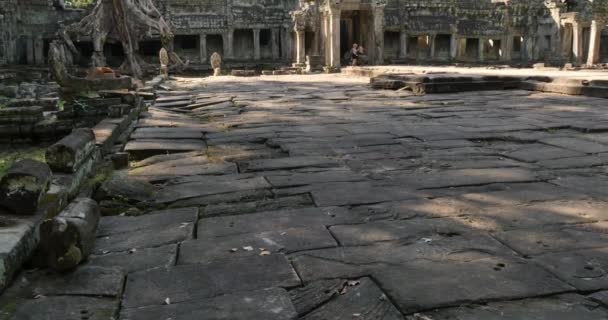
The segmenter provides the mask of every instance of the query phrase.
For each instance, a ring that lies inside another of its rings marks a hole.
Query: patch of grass
[[[29,148],[9,150],[3,151],[0,152],[0,177],[2,177],[10,168],[14,163],[20,160],[27,159],[31,159],[44,162],[45,160],[45,156],[46,148],[34,147],[29,147]]]

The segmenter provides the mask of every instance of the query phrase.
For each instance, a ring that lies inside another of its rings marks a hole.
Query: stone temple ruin
[[[208,59],[217,51],[229,65],[251,67],[267,65],[305,64],[308,56],[314,62],[333,69],[344,65],[344,55],[355,42],[367,49],[370,64],[411,62],[475,62],[525,64],[540,61],[553,64],[573,63],[594,65],[608,60],[608,38],[605,11],[600,1],[574,0],[441,0],[423,1],[401,0],[260,0],[256,1],[246,0],[159,0],[155,3],[175,35],[171,42],[177,54],[192,63],[191,68],[208,67]],[[62,27],[78,21],[86,15],[86,11],[66,7],[63,0],[1,0],[0,5],[0,64],[46,65],[49,45]],[[109,66],[118,67],[123,62],[125,53],[120,43],[109,41],[100,49],[90,38],[83,37],[75,40],[75,46],[85,59],[79,62],[83,66],[90,64],[96,50],[102,50]],[[137,39],[137,52],[147,61],[157,63],[158,52],[163,45],[159,34],[152,31],[134,35]]]
[[[304,320],[333,319],[380,320],[517,319],[562,320],[608,320],[608,0],[0,0],[0,320],[153,320],[157,319]]]

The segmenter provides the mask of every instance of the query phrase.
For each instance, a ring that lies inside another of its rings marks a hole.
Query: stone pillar
[[[207,34],[203,33],[199,35],[199,57],[200,63],[205,63],[207,60],[207,48],[206,35]]]
[[[232,59],[234,58],[233,49],[233,39],[234,31],[233,29],[229,29],[224,33],[223,46],[224,58],[228,59]]]
[[[565,62],[571,62],[572,55],[573,51],[573,25],[571,24],[567,24],[563,29],[562,27],[561,49],[561,56],[564,58]]]
[[[574,61],[575,63],[580,65],[583,61],[583,30],[582,26],[578,23],[572,23],[572,50]]]
[[[282,52],[282,56],[281,58],[285,61],[292,61],[292,44],[291,33],[289,28],[282,28],[280,37],[281,37],[282,48],[283,48]]]
[[[46,64],[46,62],[44,58],[44,41],[42,37],[42,35],[37,35],[34,41],[34,59],[36,63],[37,64],[41,65]]]
[[[305,63],[305,30],[301,29],[297,29],[296,32],[296,64],[300,65]]]
[[[501,44],[501,53],[500,60],[503,61],[507,62],[512,60],[513,40],[513,36],[508,34],[502,39]]]
[[[279,48],[279,29],[272,29],[271,32],[271,44],[272,58],[273,60],[277,60],[281,57],[278,56],[280,55]]]
[[[601,34],[604,27],[605,22],[597,20],[593,20],[592,22],[590,36],[589,53],[587,61],[587,65],[593,65],[598,63],[600,59],[600,46]]]
[[[340,68],[341,61],[340,42],[340,20],[341,14],[340,10],[333,9],[329,14],[329,49],[329,56],[330,60],[329,66],[333,68]]]
[[[436,35],[435,34],[428,35],[429,38],[430,46],[430,48],[429,57],[432,61],[435,57],[436,44],[435,46]]]
[[[384,60],[384,9],[386,4],[379,2],[372,5],[373,25],[375,40],[376,64],[383,64]]]
[[[254,56],[254,60],[259,60],[261,59],[260,44],[260,29],[253,29],[253,34]]]
[[[454,60],[458,58],[459,46],[458,40],[456,34],[452,34],[451,36],[450,43],[450,57],[453,61]]]
[[[479,41],[478,48],[478,60],[482,63],[485,59],[484,55],[485,43],[486,40],[483,38],[479,38],[478,43]]]
[[[406,58],[407,58],[408,35],[405,31],[406,30],[401,30],[400,35],[400,43],[399,58],[405,59]]]

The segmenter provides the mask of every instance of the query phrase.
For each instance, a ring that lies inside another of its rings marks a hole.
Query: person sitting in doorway
[[[351,65],[353,66],[357,66],[359,63],[359,51],[358,44],[356,43],[354,43],[352,48],[351,51]]]

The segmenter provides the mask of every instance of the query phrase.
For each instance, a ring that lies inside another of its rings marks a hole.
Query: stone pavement
[[[96,195],[103,210],[126,214],[102,218],[94,256],[72,273],[59,275],[40,270],[25,271],[0,299],[4,319],[120,319],[124,320],[275,319],[354,319],[467,320],[478,319],[593,320],[608,319],[608,118],[606,100],[518,91],[489,91],[442,95],[413,96],[405,92],[372,91],[366,78],[335,75],[250,78],[182,78],[168,83],[174,90],[164,92],[138,124],[126,149],[135,160],[128,171],[119,172],[104,186],[106,195]]]

